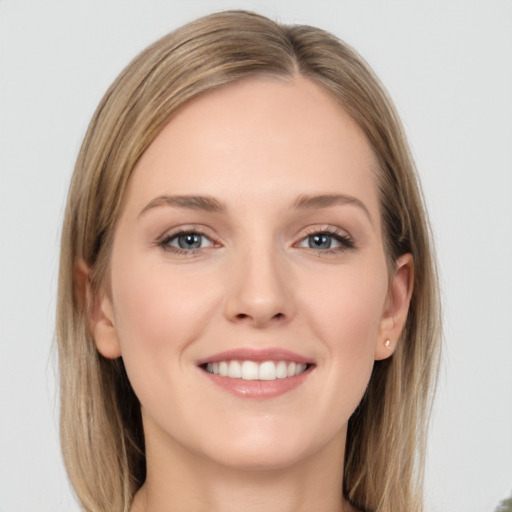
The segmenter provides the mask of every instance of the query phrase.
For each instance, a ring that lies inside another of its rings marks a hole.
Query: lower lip
[[[264,380],[247,380],[235,378],[224,377],[201,370],[213,383],[238,397],[244,398],[263,399],[267,399],[277,397],[291,391],[301,385],[308,377],[311,372],[312,368],[308,369],[296,376],[266,381]]]

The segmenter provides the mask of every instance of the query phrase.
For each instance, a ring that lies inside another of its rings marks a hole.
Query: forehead
[[[240,81],[203,94],[179,109],[141,157],[131,177],[128,192],[137,203],[137,207],[143,208],[143,203],[162,193],[211,195],[230,198],[237,193],[245,196],[244,200],[257,200],[260,205],[265,195],[274,197],[277,189],[284,200],[288,196],[315,193],[351,193],[370,203],[367,208],[378,208],[374,179],[377,164],[372,151],[361,129],[337,102],[317,84],[303,77],[284,79],[272,77],[257,77]]]

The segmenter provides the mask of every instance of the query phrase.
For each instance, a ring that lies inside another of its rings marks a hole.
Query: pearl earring
[[[391,350],[391,342],[388,338],[384,343],[384,346],[389,350]]]

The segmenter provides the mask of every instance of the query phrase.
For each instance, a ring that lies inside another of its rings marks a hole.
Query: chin
[[[238,471],[254,471],[258,472],[267,471],[278,471],[288,469],[301,461],[305,456],[300,449],[290,450],[284,450],[276,447],[272,448],[251,447],[250,449],[244,448],[236,451],[232,449],[227,453],[225,452],[221,454],[216,453],[212,460],[223,467],[234,469]]]
[[[345,438],[345,431],[337,433],[332,439],[320,432],[316,435],[312,435],[308,432],[301,432],[295,424],[295,428],[269,430],[260,429],[248,431],[248,429],[238,431],[238,435],[224,437],[218,442],[213,442],[209,450],[210,454],[209,458],[222,466],[244,471],[276,471],[288,469],[321,453],[326,449],[332,450],[332,444],[335,444],[343,449]]]

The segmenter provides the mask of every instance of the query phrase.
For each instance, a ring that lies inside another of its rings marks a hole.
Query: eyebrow
[[[139,214],[139,218],[149,210],[163,206],[167,206],[177,208],[181,208],[193,210],[198,210],[215,213],[221,213],[226,211],[225,205],[213,197],[188,195],[177,195],[173,196],[163,195],[152,200],[143,208]]]
[[[164,206],[217,213],[223,213],[227,211],[226,205],[218,200],[209,196],[185,195],[163,195],[157,197],[149,202],[141,211],[138,216],[141,216],[152,209]],[[319,195],[300,195],[292,204],[292,208],[300,210],[316,209],[320,209],[338,205],[353,205],[361,209],[372,223],[372,219],[369,211],[364,203],[355,197],[344,194],[323,194]]]
[[[369,210],[363,202],[357,198],[346,194],[323,194],[321,195],[316,195],[312,196],[308,195],[301,195],[293,203],[293,208],[301,210],[310,209],[319,209],[339,205],[354,205],[362,210],[372,223],[372,219]]]

